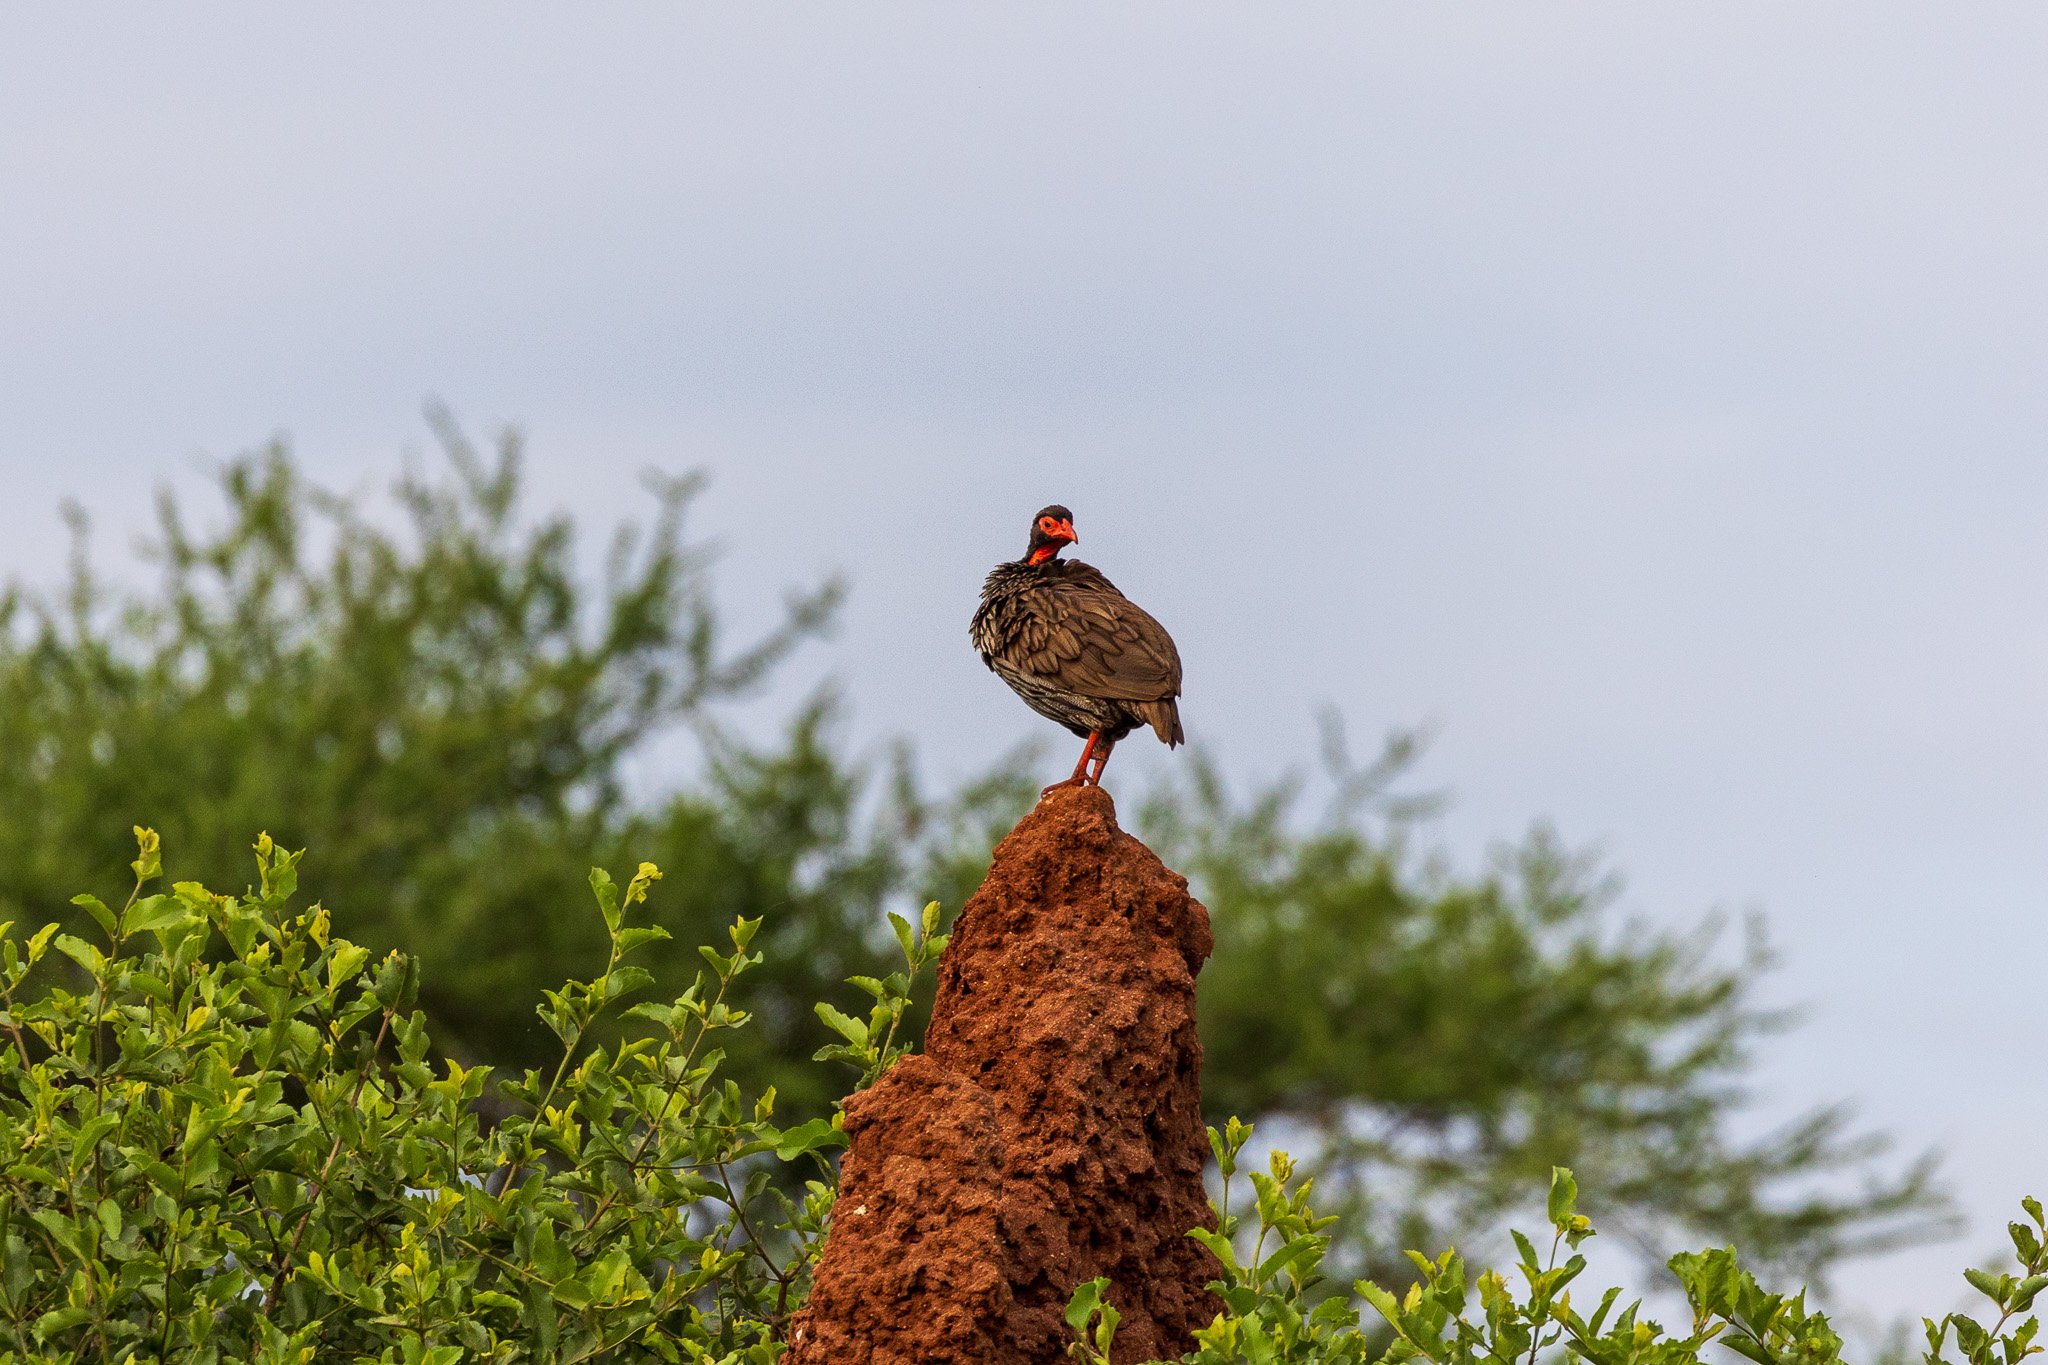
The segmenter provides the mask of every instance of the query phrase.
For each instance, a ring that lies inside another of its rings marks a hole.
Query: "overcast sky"
[[[1939,1143],[1973,1220],[1965,1238],[1846,1274],[1846,1299],[1883,1312],[1943,1311],[2024,1192],[2048,1193],[2048,1096],[2039,1049],[2044,947],[2048,518],[2048,10],[2036,4],[1682,4],[653,6],[12,7],[0,13],[0,571],[48,579],[64,546],[57,501],[83,498],[117,558],[160,480],[201,487],[200,465],[284,432],[332,482],[375,490],[427,441],[420,401],[439,394],[479,433],[513,423],[530,436],[536,499],[600,522],[641,508],[637,469],[710,467],[700,525],[725,541],[724,595],[745,616],[822,571],[845,570],[855,589],[842,631],[808,666],[846,680],[860,737],[915,731],[939,773],[966,773],[1025,735],[1048,733],[970,655],[964,625],[987,565],[1020,552],[1030,512],[1055,499],[1074,508],[1084,554],[1173,629],[1187,663],[1187,729],[1245,778],[1309,758],[1316,708],[1336,704],[1361,738],[1426,721],[1439,735],[1417,778],[1456,797],[1437,836],[1468,863],[1541,818],[1628,874],[1628,907],[1679,923],[1712,908],[1765,910],[1786,963],[1773,995],[1812,1010],[1764,1068],[1771,1113],[1846,1095],[1911,1149]],[[1133,739],[1115,766],[1133,784],[1167,756]]]

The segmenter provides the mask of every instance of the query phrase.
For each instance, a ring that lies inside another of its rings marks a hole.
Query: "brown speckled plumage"
[[[1089,564],[1058,559],[1058,551],[1072,540],[1071,515],[1055,505],[1035,517],[1032,545],[1023,559],[1000,564],[987,576],[970,635],[983,660],[1036,711],[1083,737],[1099,736],[1102,752],[1141,725],[1147,725],[1170,747],[1184,740],[1176,702],[1181,688],[1181,663],[1173,641],[1164,628]]]

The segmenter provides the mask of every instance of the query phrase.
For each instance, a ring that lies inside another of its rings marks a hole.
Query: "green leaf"
[[[70,958],[88,973],[97,975],[105,956],[94,946],[72,935],[60,933],[55,940],[55,946],[59,952]]]
[[[597,901],[608,931],[617,932],[621,921],[621,909],[618,889],[611,875],[601,867],[592,867],[589,874],[589,883]]]
[[[1354,1290],[1391,1325],[1399,1329],[1404,1316],[1398,1299],[1389,1291],[1368,1280],[1359,1280],[1354,1283]]]
[[[1568,1227],[1576,1213],[1577,1185],[1571,1169],[1560,1166],[1553,1166],[1551,1176],[1551,1183],[1547,1204],[1548,1220],[1553,1226]]]
[[[1589,1335],[1598,1336],[1606,1318],[1622,1291],[1619,1285],[1608,1289],[1604,1294],[1586,1330]]]
[[[48,945],[61,926],[53,921],[42,926],[27,942],[27,960],[32,964],[40,960],[45,953]]]
[[[161,858],[160,837],[154,829],[135,825],[133,831],[138,847],[138,857],[130,863],[139,882],[147,882],[161,875]]]
[[[1744,1332],[1738,1331],[1723,1335],[1719,1340],[1723,1345],[1760,1365],[1782,1365],[1777,1357],[1765,1347]]]
[[[385,1009],[395,1009],[405,1002],[411,984],[410,959],[393,950],[379,965],[372,977],[372,995]]]
[[[806,1153],[846,1145],[846,1133],[834,1127],[830,1119],[814,1118],[798,1126],[783,1131],[775,1142],[774,1151],[779,1160],[788,1161]]]
[[[1110,1359],[1113,1343],[1120,1321],[1120,1312],[1110,1303],[1105,1300],[1100,1306],[1100,1318],[1093,1339],[1093,1344],[1099,1357],[1105,1361]]]
[[[1242,1271],[1236,1257],[1235,1248],[1229,1239],[1214,1231],[1199,1227],[1191,1230],[1187,1235],[1208,1248],[1233,1279],[1242,1278]]]
[[[31,1330],[40,1341],[48,1342],[70,1329],[81,1325],[91,1320],[92,1314],[90,1309],[82,1306],[70,1306],[48,1312],[37,1318]]]
[[[310,1065],[320,1056],[321,1042],[320,1035],[313,1025],[303,1020],[295,1019],[286,1022],[285,1033],[291,1046],[300,1059],[302,1065]]]
[[[248,957],[261,930],[261,922],[259,916],[240,907],[231,907],[224,911],[221,926],[223,934],[237,957],[244,960]]]
[[[2006,1295],[2012,1284],[2010,1277],[1996,1275],[1977,1268],[1966,1268],[1963,1273],[1966,1281],[1996,1304],[2003,1308]]]
[[[559,1317],[554,1298],[546,1284],[535,1278],[523,1279],[520,1286],[526,1305],[524,1324],[533,1336],[539,1359],[550,1360],[555,1358],[559,1327]]]
[[[628,964],[615,967],[605,979],[604,1000],[610,1001],[635,991],[647,988],[655,982],[652,974],[640,966]]]
[[[555,1282],[565,1281],[575,1274],[577,1267],[574,1258],[558,1239],[552,1225],[543,1222],[537,1230],[532,1245],[531,1257],[535,1268],[545,1280]]]
[[[1324,1250],[1326,1239],[1313,1235],[1305,1234],[1293,1238],[1258,1265],[1254,1273],[1260,1283],[1269,1283],[1284,1270],[1306,1259],[1312,1267]]]
[[[674,1006],[657,1002],[643,1002],[627,1008],[624,1012],[624,1017],[646,1019],[664,1028],[671,1027],[676,1011]]]
[[[1235,1172],[1235,1150],[1226,1145],[1223,1133],[1211,1125],[1205,1130],[1213,1157],[1216,1161],[1221,1175],[1227,1181]]]
[[[1064,1312],[1064,1317],[1071,1330],[1078,1336],[1084,1336],[1088,1322],[1093,1318],[1110,1281],[1102,1276],[1077,1285]]]
[[[625,905],[633,905],[645,900],[652,883],[661,879],[663,874],[657,865],[651,862],[642,861],[639,865],[627,888],[624,898]]]
[[[1667,1263],[1696,1311],[1733,1316],[1738,1285],[1741,1275],[1731,1248],[1720,1248],[1698,1253],[1684,1252],[1674,1255]]]
[[[139,900],[127,911],[122,927],[126,934],[161,931],[195,918],[190,910],[174,896],[153,895]]]
[[[354,977],[366,965],[369,955],[369,948],[360,945],[336,942],[327,965],[327,985],[329,990],[334,990]]]
[[[668,940],[672,937],[668,930],[659,926],[634,926],[620,929],[617,936],[617,947],[622,956],[648,944]]]
[[[869,1042],[869,1030],[866,1024],[850,1017],[825,1001],[814,1004],[814,1010],[820,1019],[856,1047],[865,1048]]]
[[[72,897],[71,903],[86,909],[110,940],[118,937],[117,922],[114,912],[98,897],[89,893],[83,893]]]
[[[2014,1221],[2008,1223],[2008,1230],[2017,1255],[2023,1263],[2031,1263],[2042,1253],[2039,1240],[2034,1229],[2020,1222]]]

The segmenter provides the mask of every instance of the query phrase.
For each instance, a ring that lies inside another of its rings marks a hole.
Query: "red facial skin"
[[[1055,557],[1066,544],[1076,543],[1078,539],[1070,520],[1057,520],[1051,517],[1043,517],[1038,524],[1040,533],[1061,543],[1040,547],[1032,552],[1029,562],[1035,566]]]

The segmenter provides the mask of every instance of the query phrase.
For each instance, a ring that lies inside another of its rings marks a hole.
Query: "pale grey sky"
[[[57,499],[83,497],[117,549],[157,483],[282,431],[336,482],[373,489],[424,439],[419,400],[438,393],[478,429],[509,421],[530,433],[538,495],[598,520],[636,507],[635,470],[707,464],[717,475],[702,521],[731,545],[724,585],[742,611],[825,568],[849,571],[856,591],[841,637],[815,661],[847,679],[861,735],[916,731],[933,766],[962,773],[1040,726],[977,665],[963,638],[979,577],[1047,500],[1074,507],[1086,554],[1173,628],[1188,662],[1187,726],[1245,775],[1306,758],[1316,706],[1337,703],[1361,736],[1425,720],[1442,728],[1420,779],[1456,794],[1441,839],[1468,861],[1540,817],[1608,851],[1648,915],[1763,907],[1786,961],[1776,992],[1813,1010],[1765,1069],[1773,1105],[1852,1096],[1911,1148],[1942,1143],[1973,1220],[1964,1240],[1853,1269],[1845,1297],[1880,1311],[1941,1311],[2024,1192],[2048,1193],[2048,1097],[2038,1053],[2048,829],[2043,802],[2048,391],[2048,11],[2032,4],[1864,4],[753,6],[218,5],[0,11],[0,473],[8,514],[0,570],[46,575],[62,548]]]

